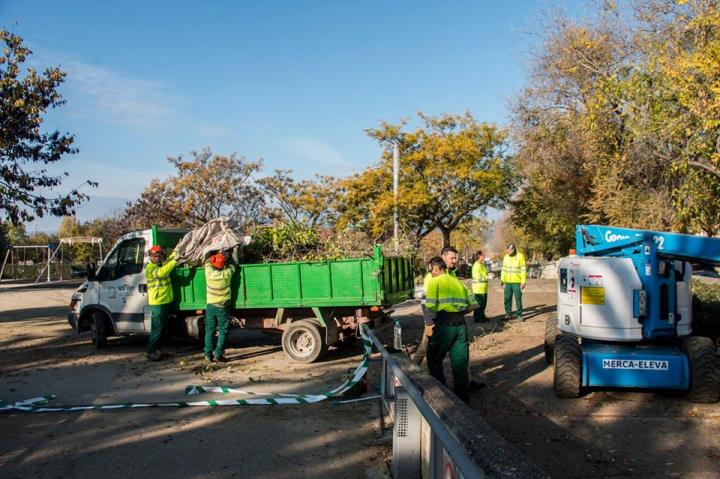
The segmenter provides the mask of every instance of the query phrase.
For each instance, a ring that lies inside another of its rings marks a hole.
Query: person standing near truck
[[[477,251],[475,254],[475,261],[472,267],[472,291],[478,304],[478,308],[474,310],[474,321],[475,323],[487,321],[485,314],[485,309],[487,304],[488,284],[488,273],[487,268],[484,262],[485,257],[482,251]]]
[[[526,283],[527,275],[525,258],[523,254],[518,252],[514,244],[510,243],[507,247],[507,253],[503,258],[501,274],[501,282],[504,292],[504,307],[506,315],[505,320],[517,318],[523,320],[522,290],[524,290]],[[514,316],[512,312],[512,302],[513,296],[515,297],[516,311]]]
[[[227,362],[223,353],[229,327],[230,316],[229,312],[231,296],[231,282],[235,269],[234,265],[228,263],[226,256],[222,251],[211,256],[204,266],[206,285],[206,292],[207,304],[205,322],[205,335],[204,356],[207,361],[218,362]],[[213,349],[213,340],[216,328],[218,333],[216,346]]]
[[[440,257],[435,257],[430,262],[431,273],[432,277],[428,280],[427,285],[425,324],[425,334],[428,338],[427,358],[429,373],[445,385],[445,378],[442,364],[445,357],[449,352],[453,379],[453,389],[456,395],[466,403],[469,399],[469,346],[467,328],[463,315],[474,307],[474,302],[464,284],[454,277],[447,273],[446,262]]]
[[[151,315],[151,332],[147,349],[147,359],[154,361],[162,360],[162,354],[161,350],[163,333],[165,329],[170,311],[170,305],[173,300],[173,293],[170,275],[178,263],[174,259],[174,253],[170,255],[169,261],[165,263],[165,252],[159,245],[153,245],[149,251],[150,261],[146,267],[145,274],[147,282],[148,299]]]

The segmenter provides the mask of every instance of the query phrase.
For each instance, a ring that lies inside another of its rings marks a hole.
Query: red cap
[[[149,254],[151,255],[158,254],[162,254],[163,252],[162,248],[158,245],[153,245],[149,250]]]
[[[226,259],[225,255],[221,253],[216,253],[218,254],[213,255],[210,257],[210,261],[211,265],[217,269],[222,269],[226,263]]]

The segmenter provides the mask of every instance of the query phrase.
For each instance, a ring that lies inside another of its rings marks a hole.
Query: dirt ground
[[[215,408],[166,408],[68,413],[0,413],[0,477],[5,478],[98,478],[157,477],[225,477],[294,478],[298,477],[389,478],[387,461],[392,449],[386,438],[379,441],[377,401],[339,405],[331,402],[293,406],[250,406]],[[97,351],[91,346],[88,334],[76,336],[65,319],[69,299],[75,288],[16,290],[0,289],[0,399],[11,402],[47,394],[57,395],[52,405],[218,399],[229,397],[213,394],[185,398],[183,389],[190,384],[211,385],[220,384],[261,392],[321,393],[339,385],[361,357],[360,350],[338,351],[315,365],[291,363],[280,349],[278,337],[233,329],[227,354],[231,361],[215,371],[203,372],[197,344],[187,339],[174,339],[165,349],[174,352],[174,357],[159,363],[148,362],[144,357],[145,339],[111,339],[108,349]]]
[[[388,478],[387,460],[391,452],[387,440],[377,440],[377,406],[374,401],[341,405],[322,403],[317,405],[135,410],[51,414],[0,413],[0,477],[98,477],[121,477],[132,471],[152,476],[289,478],[293,477]],[[545,318],[555,311],[555,281],[532,280],[524,293],[527,322],[500,323],[496,320],[480,325],[471,324],[471,369],[486,374],[488,387],[471,395],[471,405],[488,423],[553,477],[720,477],[720,405],[696,405],[669,393],[593,392],[578,400],[559,400],[552,394],[552,368],[545,365],[542,343]],[[288,362],[275,336],[233,330],[228,352],[231,362],[216,371],[202,372],[196,344],[177,338],[168,347],[176,356],[159,364],[144,361],[144,340],[114,339],[107,350],[94,351],[87,335],[75,336],[64,318],[71,288],[35,290],[0,290],[0,400],[13,401],[54,393],[58,404],[140,401],[184,400],[182,391],[187,384],[222,384],[259,391],[316,393],[335,387],[360,358],[360,350],[333,351],[321,362],[312,366]],[[406,342],[418,341],[421,330],[418,304],[408,303],[396,308]],[[491,282],[488,315],[499,319],[502,309],[499,285]]]

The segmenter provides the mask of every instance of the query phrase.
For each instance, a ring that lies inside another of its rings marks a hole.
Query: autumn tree
[[[392,217],[395,204],[392,189],[392,157],[389,148],[396,143],[401,153],[400,184],[397,205],[403,225],[418,241],[437,228],[441,232],[444,246],[449,244],[451,233],[465,221],[484,212],[487,207],[501,208],[506,204],[515,188],[515,177],[509,156],[506,151],[506,133],[492,124],[477,122],[469,112],[462,115],[445,114],[435,117],[417,113],[421,125],[412,131],[403,131],[408,123],[391,124],[383,121],[378,128],[367,130],[368,135],[386,149],[378,165],[351,177],[342,183],[344,194],[341,201],[339,226],[349,226],[367,231],[376,238],[387,238],[392,230]]]
[[[264,202],[263,196],[254,181],[254,174],[261,169],[261,162],[251,162],[234,153],[229,156],[215,155],[209,147],[199,151],[191,151],[191,159],[187,160],[182,156],[168,158],[169,163],[175,167],[177,173],[164,180],[153,179],[139,199],[129,203],[123,215],[123,220],[134,228],[146,228],[153,224],[164,226],[182,226],[191,227],[201,225],[212,219],[222,216],[231,216],[241,225],[246,226],[261,219]]]
[[[341,186],[338,180],[333,177],[317,175],[313,180],[295,180],[292,176],[292,171],[277,169],[272,176],[259,179],[258,184],[263,192],[267,195],[270,218],[296,225],[301,224],[311,227],[322,226],[328,226],[334,223],[336,218],[335,209],[336,203],[341,193]]]
[[[575,223],[594,222],[649,229],[698,231],[701,222],[705,230],[716,218],[718,207],[705,200],[708,183],[717,133],[712,124],[712,105],[701,102],[713,97],[713,75],[719,75],[711,50],[718,30],[716,1],[674,2],[667,0],[644,0],[637,2],[632,21],[611,2],[604,2],[595,19],[578,21],[560,17],[548,30],[533,63],[532,75],[514,107],[513,130],[517,160],[523,174],[523,188],[512,204],[512,221],[549,254],[564,254],[573,241]],[[695,163],[702,162],[703,173],[690,173],[689,168],[702,168]]]
[[[188,218],[182,210],[180,199],[175,196],[170,181],[161,181],[154,178],[137,199],[128,203],[122,215],[121,221],[125,230],[142,229],[147,228],[154,224],[163,227],[180,227],[189,225]]]
[[[87,196],[75,189],[66,194],[50,195],[50,191],[61,186],[67,174],[55,176],[48,173],[46,166],[59,162],[64,155],[76,153],[73,135],[56,131],[49,132],[43,131],[43,120],[48,110],[62,106],[65,102],[58,90],[65,78],[65,73],[57,67],[48,68],[40,74],[34,67],[24,67],[24,63],[32,53],[23,43],[22,38],[2,28],[0,37],[4,45],[0,63],[0,212],[6,221],[16,224],[49,214],[56,216],[72,214],[76,205],[85,200]]]

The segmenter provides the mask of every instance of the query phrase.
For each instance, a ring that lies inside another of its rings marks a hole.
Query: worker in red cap
[[[173,293],[170,275],[177,263],[174,259],[174,251],[170,256],[169,261],[165,262],[165,251],[158,245],[153,245],[149,251],[150,261],[147,266],[145,272],[147,283],[148,299],[151,315],[151,332],[147,350],[147,359],[158,362],[162,357],[161,347],[162,335],[165,329],[170,310],[170,305],[173,300]]]
[[[211,255],[204,268],[205,273],[207,305],[205,319],[205,333],[204,356],[207,361],[218,362],[225,362],[224,349],[229,326],[231,299],[232,295],[231,282],[235,269],[234,265],[228,263],[227,256],[221,251]],[[213,348],[213,339],[217,327],[217,343]]]

